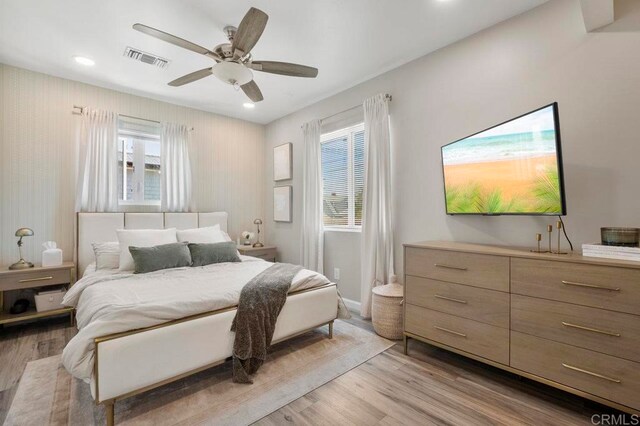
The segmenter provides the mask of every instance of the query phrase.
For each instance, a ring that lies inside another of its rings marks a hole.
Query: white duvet
[[[190,267],[170,269],[144,274],[120,273],[116,271],[102,270],[89,273],[71,287],[64,297],[63,304],[76,307],[78,333],[65,347],[62,356],[64,366],[73,376],[87,380],[92,374],[94,355],[94,338],[114,333],[152,326],[168,321],[200,313],[233,306],[238,303],[241,290],[247,282],[273,264],[257,258],[241,256],[242,262],[213,264],[203,267]],[[325,276],[303,268],[294,278],[290,291],[316,287],[330,282]]]

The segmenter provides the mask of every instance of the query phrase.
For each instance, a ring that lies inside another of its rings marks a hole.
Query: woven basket
[[[374,329],[377,334],[388,339],[395,340],[403,339],[403,305],[404,297],[403,286],[396,283],[373,287],[372,308],[372,321]]]

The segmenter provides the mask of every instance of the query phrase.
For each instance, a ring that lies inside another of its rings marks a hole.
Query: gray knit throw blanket
[[[233,352],[233,381],[237,383],[253,383],[251,375],[255,374],[266,358],[267,350],[272,340],[278,316],[285,302],[294,277],[303,267],[284,263],[276,263],[256,276],[244,286],[241,292],[237,312],[232,324],[231,331],[235,331],[235,336]]]

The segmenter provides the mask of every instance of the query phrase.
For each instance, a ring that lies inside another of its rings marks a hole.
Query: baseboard
[[[343,300],[347,308],[351,311],[353,311],[359,314],[360,314],[361,310],[361,302],[356,301],[349,299],[343,297]]]

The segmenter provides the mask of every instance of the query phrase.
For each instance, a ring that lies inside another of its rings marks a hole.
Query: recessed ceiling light
[[[251,102],[247,102],[243,103],[244,108],[249,109],[253,109],[255,106],[255,104]]]
[[[91,59],[85,57],[79,56],[74,56],[74,60],[78,63],[85,66],[91,66],[95,65],[95,61],[94,61]]]

